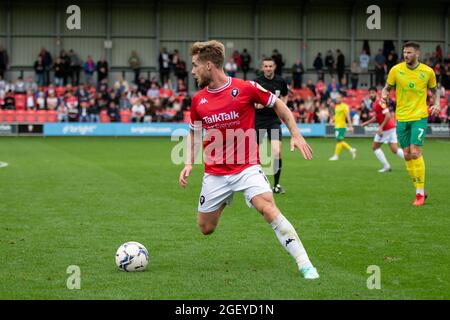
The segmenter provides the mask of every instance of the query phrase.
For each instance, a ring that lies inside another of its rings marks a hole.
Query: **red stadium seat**
[[[47,120],[47,111],[45,110],[39,110],[35,113],[37,113],[36,121],[39,123],[45,123]]]
[[[110,122],[110,119],[108,115],[106,110],[102,110],[100,113],[100,122],[105,123]]]
[[[183,120],[185,123],[189,123],[191,122],[190,111],[184,111],[183,114]]]
[[[16,110],[15,117],[15,122],[20,123],[24,123],[26,120],[26,111],[24,110]]]
[[[26,95],[24,94],[15,94],[15,106],[16,110],[25,110],[26,108]]]
[[[131,111],[127,109],[125,109],[120,111],[121,122],[128,123],[131,121]]]
[[[37,119],[37,112],[34,110],[27,110],[26,113],[26,122],[29,123],[35,123]]]
[[[48,112],[47,110],[47,117],[46,121],[49,122],[57,122],[57,111],[53,110],[49,110]]]
[[[13,110],[6,110],[5,113],[5,121],[8,123],[13,123],[15,120],[15,111]]]
[[[6,116],[5,112],[1,109],[0,110],[0,123],[4,122],[6,121],[5,116]]]

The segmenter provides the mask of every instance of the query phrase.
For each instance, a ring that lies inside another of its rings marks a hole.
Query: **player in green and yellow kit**
[[[352,123],[350,117],[350,113],[349,106],[342,102],[342,97],[339,93],[336,97],[335,114],[334,118],[335,126],[335,136],[337,141],[336,143],[335,154],[328,160],[335,161],[339,159],[339,156],[343,148],[347,150],[351,153],[353,160],[356,156],[356,149],[352,147],[344,141],[347,128],[347,122],[349,127],[349,131],[352,132],[353,128]]]
[[[412,42],[406,42],[403,47],[403,51],[404,61],[394,66],[389,72],[386,84],[382,92],[381,103],[386,103],[390,90],[396,87],[396,110],[397,132],[400,145],[403,148],[407,171],[411,177],[416,188],[416,198],[412,205],[419,206],[423,205],[427,195],[424,190],[425,176],[425,166],[422,154],[422,148],[427,130],[428,111],[426,102],[428,89],[432,90],[434,105],[430,107],[431,114],[438,115],[440,111],[440,99],[438,90],[436,90],[436,77],[433,69],[424,64],[419,62],[420,50],[419,44]]]

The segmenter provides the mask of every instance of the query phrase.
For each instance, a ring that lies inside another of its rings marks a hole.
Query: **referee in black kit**
[[[285,193],[285,190],[279,185],[282,165],[281,153],[282,141],[281,122],[276,113],[272,108],[265,108],[261,105],[257,105],[255,115],[255,127],[258,145],[262,142],[267,133],[271,146],[272,155],[274,159],[274,182],[273,193]],[[267,90],[273,93],[284,102],[287,103],[288,89],[287,84],[283,78],[275,74],[275,69],[277,66],[272,58],[263,58],[262,67],[263,74],[254,80]]]

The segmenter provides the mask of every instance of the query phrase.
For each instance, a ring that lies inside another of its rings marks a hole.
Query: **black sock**
[[[279,183],[281,173],[282,163],[282,159],[275,159],[275,169],[278,168],[277,172],[274,175],[274,186],[278,185]],[[276,161],[277,162],[278,160],[278,165],[277,165]]]

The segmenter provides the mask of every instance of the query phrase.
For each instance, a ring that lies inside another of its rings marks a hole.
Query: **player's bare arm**
[[[284,102],[281,99],[277,98],[274,105],[274,109],[278,116],[288,128],[291,134],[291,151],[294,151],[294,147],[295,148],[299,149],[302,154],[303,158],[307,160],[311,160],[313,153],[311,148],[305,140],[298,129],[295,121],[293,116],[291,112]]]
[[[376,118],[374,115],[373,117],[362,123],[361,126],[364,127],[371,123],[376,122]]]
[[[187,138],[187,153],[186,155],[185,166],[180,173],[179,178],[179,183],[181,187],[185,188],[188,183],[187,179],[191,172],[197,155],[200,149],[201,143],[201,134],[195,134],[196,131],[191,129]]]
[[[386,83],[385,87],[382,89],[381,98],[381,102],[385,104],[386,104],[389,96],[390,91],[395,87]]]
[[[437,86],[431,89],[430,89],[432,93],[432,96],[434,103],[430,108],[432,115],[437,116],[439,115],[440,111],[440,94]]]
[[[379,126],[376,133],[380,136],[384,135],[383,134],[383,129],[387,124],[390,121],[391,117],[389,110],[389,109],[385,108],[383,113],[385,114],[385,117],[383,121]]]

